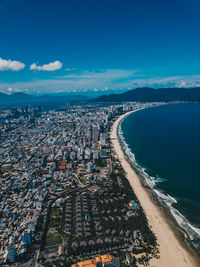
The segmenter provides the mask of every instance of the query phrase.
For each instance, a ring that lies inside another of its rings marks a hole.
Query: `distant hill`
[[[89,99],[88,97],[80,95],[65,95],[63,96],[49,95],[35,96],[27,94],[20,92],[16,93],[14,93],[10,95],[2,93],[0,93],[0,108],[3,107],[7,107],[25,105],[38,105],[57,104],[63,104],[68,102],[77,101],[88,101]]]
[[[131,101],[146,102],[160,102],[179,101],[183,101],[200,102],[200,87],[185,89],[187,88],[163,88],[155,89],[147,87],[142,87],[144,88],[138,88],[131,90],[128,91],[124,93],[118,94],[103,95],[99,97],[92,100],[90,101],[95,102],[127,102]]]

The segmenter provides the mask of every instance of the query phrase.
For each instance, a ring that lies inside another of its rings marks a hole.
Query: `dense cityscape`
[[[131,0],[55,0],[0,0],[0,221],[0,267],[191,267],[200,267],[200,135],[200,0],[137,1]]]
[[[1,265],[23,264],[21,266],[84,266],[80,263],[88,260],[88,266],[137,266],[137,262],[147,263],[151,257],[158,257],[158,251],[155,237],[149,228],[147,220],[142,208],[127,180],[126,175],[120,164],[120,159],[115,155],[109,133],[113,123],[119,115],[143,107],[149,107],[157,103],[143,104],[133,102],[124,105],[106,106],[78,105],[68,106],[62,111],[55,111],[41,112],[41,108],[32,109],[29,113],[24,108],[17,110],[20,115],[17,119],[7,120],[1,124],[0,135],[0,172],[1,176],[0,233],[1,237],[0,252]]]

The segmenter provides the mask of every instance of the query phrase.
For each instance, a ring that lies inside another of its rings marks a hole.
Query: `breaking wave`
[[[132,165],[138,172],[143,178],[151,192],[155,195],[161,205],[169,207],[172,214],[177,223],[184,234],[186,242],[193,245],[196,249],[198,251],[200,251],[200,229],[191,224],[173,205],[173,204],[178,203],[178,200],[168,194],[166,194],[162,192],[157,188],[156,189],[156,184],[161,183],[167,181],[167,179],[159,177],[153,177],[149,175],[147,173],[145,168],[141,166],[140,165],[136,160],[135,156],[132,152],[127,143],[123,135],[122,126],[121,127],[123,120],[127,117],[124,117],[119,123],[118,125],[117,132],[119,139],[120,144],[126,157],[128,158]]]

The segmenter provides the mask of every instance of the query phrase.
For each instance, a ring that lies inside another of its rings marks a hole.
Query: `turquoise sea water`
[[[200,104],[174,104],[150,108],[138,111],[128,116],[124,119],[119,127],[119,133],[125,151],[127,155],[131,160],[134,166],[138,169],[145,179],[150,187],[157,196],[161,204],[168,205],[177,221],[188,233],[187,240],[192,242],[194,246],[198,249],[200,248]]]

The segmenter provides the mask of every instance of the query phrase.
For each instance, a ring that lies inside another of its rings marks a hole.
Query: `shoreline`
[[[168,267],[166,266],[175,267],[177,266],[186,267],[200,266],[200,260],[198,256],[194,250],[185,243],[182,237],[180,232],[170,218],[172,218],[164,208],[159,205],[152,199],[152,195],[150,191],[144,186],[142,179],[131,165],[124,153],[121,147],[117,131],[120,121],[130,114],[137,111],[142,109],[138,109],[127,113],[122,115],[116,120],[112,126],[112,130],[110,136],[116,154],[120,161],[122,166],[126,173],[126,177],[138,198],[145,212],[149,222],[150,227],[156,236],[160,253],[160,259],[152,259],[149,266]]]

